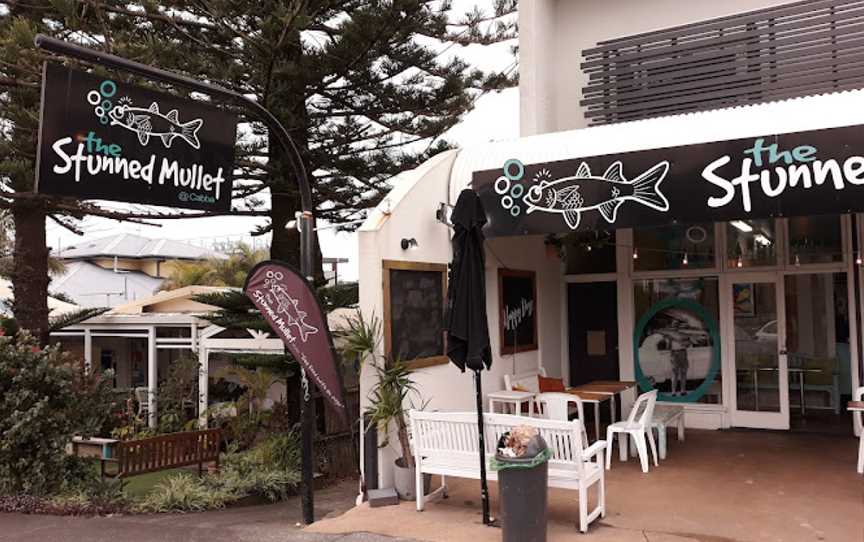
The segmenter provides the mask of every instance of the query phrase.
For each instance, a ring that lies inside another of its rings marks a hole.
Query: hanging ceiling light
[[[855,261],[856,265],[862,265],[863,262],[864,264],[864,261],[862,261],[862,255],[860,251],[857,254],[857,256]]]
[[[638,249],[634,248],[633,251],[633,256],[632,256],[634,260],[637,260],[639,257],[638,253]]]
[[[743,267],[743,260],[741,256],[740,256],[737,258],[736,267],[741,268]]]
[[[735,220],[730,222],[731,225],[740,231],[745,233],[749,233],[753,231],[753,227],[748,223],[744,221],[740,220]]]
[[[685,266],[689,265],[688,264],[688,257],[687,252],[685,252],[682,260],[682,264]]]

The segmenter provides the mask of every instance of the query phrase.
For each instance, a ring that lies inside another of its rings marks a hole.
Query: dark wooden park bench
[[[112,457],[102,457],[101,462],[101,475],[122,478],[163,470],[193,465],[198,465],[199,476],[203,471],[204,463],[214,462],[217,469],[219,465],[219,457],[221,429],[210,430],[174,433],[149,438],[118,442],[113,446]],[[110,464],[116,465],[113,473],[106,467]]]

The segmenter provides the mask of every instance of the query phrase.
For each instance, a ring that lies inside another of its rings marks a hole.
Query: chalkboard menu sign
[[[383,264],[384,280],[384,317],[385,353],[393,358],[408,362],[413,368],[447,363],[445,340],[444,311],[446,300],[446,285],[447,265],[384,260]]]
[[[536,277],[534,271],[525,271],[505,269],[499,269],[499,303],[500,311],[499,322],[501,354],[509,354],[537,349],[537,316]]]

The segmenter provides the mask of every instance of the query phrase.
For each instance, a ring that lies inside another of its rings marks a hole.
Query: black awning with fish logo
[[[541,234],[651,226],[676,223],[844,213],[864,211],[864,125],[754,137],[539,163],[524,163],[516,158],[504,161],[498,169],[473,172],[472,186],[479,194],[487,211],[486,236]]]

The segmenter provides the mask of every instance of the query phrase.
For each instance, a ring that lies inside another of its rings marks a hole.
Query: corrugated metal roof
[[[12,315],[11,303],[14,299],[14,295],[11,281],[4,279],[0,279],[0,314],[7,315]],[[50,316],[56,316],[79,310],[81,307],[50,296],[47,296],[47,302]]]
[[[153,239],[126,233],[113,236],[90,240],[84,240],[74,245],[62,249],[56,257],[66,260],[105,257],[133,258],[188,259],[225,258],[224,254],[204,248],[195,246],[184,242],[161,238]]]
[[[112,307],[124,304],[135,300],[147,298],[155,294],[159,289],[164,279],[155,278],[138,271],[120,272],[115,272],[88,262],[78,261],[66,265],[66,269],[63,275],[53,280],[50,287],[54,291],[61,292],[73,299],[80,307]]]

